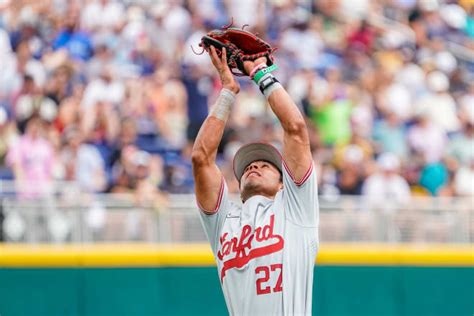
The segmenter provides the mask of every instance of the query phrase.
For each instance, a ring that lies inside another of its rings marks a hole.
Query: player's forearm
[[[194,143],[192,154],[192,161],[194,165],[204,164],[208,165],[215,162],[218,147],[222,137],[225,126],[225,122],[216,118],[212,116],[209,116],[202,125],[197,137]]]
[[[303,116],[298,108],[289,95],[283,87],[278,87],[272,91],[271,94],[266,94],[268,102],[272,110],[275,114],[279,120],[282,126],[285,133],[294,135],[298,135],[302,137],[307,137],[307,131],[305,121]]]
[[[230,114],[231,108],[235,100],[235,94],[231,91],[227,89],[223,89],[211,110],[209,115],[201,127],[201,128],[195,141],[192,154],[192,160],[194,165],[198,165],[202,164],[207,165],[214,163],[216,158],[217,150],[222,138],[226,122]]]
[[[312,159],[310,150],[309,137],[305,121],[301,112],[281,85],[272,75],[267,73],[258,83],[260,89],[264,94],[268,101],[273,111],[278,118],[284,130],[283,145],[283,154],[286,164],[290,171],[295,182],[301,181],[307,173],[311,165],[310,163]]]
[[[294,135],[303,137],[307,136],[305,121],[300,111],[289,95],[280,83],[271,72],[277,69],[276,65],[269,66],[264,62],[265,56],[252,63],[245,63],[246,70],[250,75],[250,77],[258,86],[261,92],[265,95],[272,110],[278,118],[284,130],[286,135]]]

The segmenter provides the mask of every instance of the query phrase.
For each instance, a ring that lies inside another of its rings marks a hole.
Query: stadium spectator
[[[432,91],[417,101],[415,107],[419,111],[425,111],[429,113],[429,117],[434,124],[442,128],[447,133],[457,131],[459,130],[460,126],[455,102],[452,96],[448,93],[449,85],[449,80],[446,75],[438,71],[435,71],[428,74],[427,79],[428,88]]]
[[[425,163],[439,162],[444,154],[445,147],[447,143],[447,135],[443,128],[433,123],[429,117],[429,112],[426,108],[416,115],[416,122],[409,128],[407,137],[409,145],[414,154],[420,154],[424,159]]]
[[[351,130],[350,123],[351,113],[353,105],[351,100],[348,97],[347,84],[341,81],[340,69],[335,68],[328,69],[325,77],[327,84],[324,90],[318,92],[322,97],[321,103],[312,104],[311,114],[311,118],[321,134],[323,142],[327,145],[333,145],[346,142],[351,138]]]
[[[391,153],[384,153],[378,157],[377,162],[378,170],[366,178],[362,188],[362,194],[366,199],[368,208],[378,207],[383,209],[393,207],[407,205],[411,196],[409,186],[407,182],[399,173],[400,168],[401,166],[398,157]],[[386,203],[387,199],[391,201],[391,203]]]
[[[61,153],[61,157],[65,170],[65,180],[76,181],[84,192],[91,193],[102,192],[106,189],[107,181],[105,170],[105,162],[97,148],[93,145],[84,141],[82,132],[77,127],[69,126],[64,132],[64,142],[65,144]]]
[[[448,145],[447,150],[447,157],[454,159],[457,165],[468,165],[474,157],[474,150],[473,152],[474,144],[474,120],[470,121],[466,121],[463,125],[462,131],[453,135]]]
[[[375,122],[373,132],[373,140],[374,140],[377,152],[390,152],[395,154],[404,160],[408,158],[409,150],[406,140],[407,134],[406,127],[396,113],[389,111],[381,115],[381,119]]]
[[[92,57],[93,53],[93,47],[91,39],[89,34],[79,29],[78,20],[74,17],[70,17],[65,20],[64,27],[57,36],[52,44],[52,48],[55,50],[63,49],[64,48],[74,60],[87,61]]]
[[[455,191],[457,195],[462,196],[467,196],[474,197],[474,160],[472,156],[468,165],[462,165],[456,172],[454,181]]]
[[[31,117],[26,124],[25,134],[20,137],[17,142],[12,143],[7,154],[7,164],[12,168],[18,192],[26,198],[44,197],[51,193],[53,177],[53,167],[56,159],[53,147],[45,137],[45,133],[44,122],[38,117]]]

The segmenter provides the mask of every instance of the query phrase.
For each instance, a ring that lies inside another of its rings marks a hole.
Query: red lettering
[[[271,288],[270,286],[262,287],[264,282],[265,283],[269,281],[270,275],[270,271],[268,267],[266,266],[260,266],[255,269],[255,273],[258,275],[261,272],[263,272],[263,276],[257,279],[256,282],[256,289],[257,295],[261,295],[271,293]]]
[[[228,233],[224,233],[219,240],[221,247],[217,254],[218,260],[224,260],[225,257],[235,253],[235,256],[225,261],[221,270],[221,281],[223,281],[226,271],[233,268],[241,268],[251,260],[255,258],[264,256],[282,250],[284,246],[283,238],[280,235],[274,234],[274,214],[271,214],[269,223],[260,227],[255,228],[255,232],[252,232],[252,227],[248,225],[243,226],[240,236],[227,240],[228,236]],[[275,242],[258,247],[254,244],[252,248],[252,241],[255,239],[259,243],[270,240]]]
[[[258,276],[263,271],[263,275],[256,280],[256,289],[257,295],[261,295],[266,294],[280,292],[283,290],[282,285],[282,264],[273,264],[269,266],[271,267],[266,266],[262,266],[256,267],[255,272]],[[271,272],[278,270],[281,271],[279,272],[275,287],[272,289],[270,285],[264,286],[270,279]]]
[[[264,227],[259,227],[255,230],[256,240],[260,242],[270,239],[273,235],[274,220],[274,216],[273,214],[270,218],[270,223],[267,225],[262,226]]]
[[[280,271],[276,284],[274,288],[273,287],[273,292],[280,292],[283,290],[282,287],[282,264],[275,264],[271,265],[271,271],[276,271],[278,268]]]

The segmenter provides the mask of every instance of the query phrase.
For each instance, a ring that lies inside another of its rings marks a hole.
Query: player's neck
[[[251,199],[251,198],[256,197],[263,197],[272,200],[274,200],[276,193],[272,195],[270,194],[266,194],[263,192],[257,192],[253,193],[249,193],[245,198],[242,196],[241,195],[242,203],[245,203]]]

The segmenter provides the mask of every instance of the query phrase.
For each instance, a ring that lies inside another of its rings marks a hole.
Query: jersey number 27
[[[258,295],[268,294],[274,292],[282,292],[282,264],[273,264],[269,266],[262,266],[256,267],[255,272],[259,277],[256,281],[256,290]],[[272,272],[278,273],[278,278],[276,283],[273,288],[267,283],[270,279]]]

